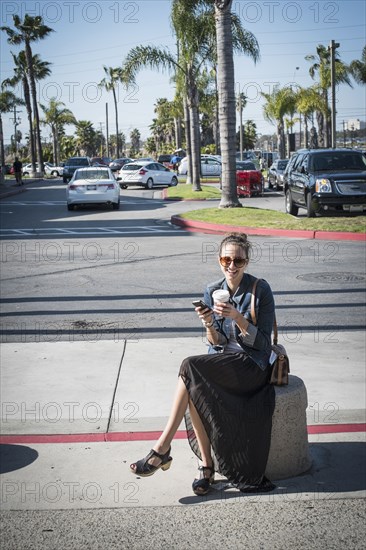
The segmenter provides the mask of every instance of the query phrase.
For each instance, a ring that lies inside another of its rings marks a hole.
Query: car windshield
[[[350,151],[351,152],[332,152],[315,155],[312,159],[312,167],[314,171],[328,171],[351,170],[366,170],[366,158],[361,154]]]
[[[284,170],[286,167],[288,163],[288,161],[279,161],[277,165],[278,169],[280,170]]]
[[[75,180],[79,180],[83,179],[87,180],[91,180],[110,179],[108,170],[94,169],[96,170],[85,170],[79,169],[75,174]]]
[[[141,164],[133,163],[129,163],[131,164],[126,164],[122,167],[122,171],[136,171],[142,168],[142,166]]]
[[[74,159],[70,159],[68,163],[71,166],[88,166],[89,164],[87,159],[79,158],[80,159],[75,158]]]
[[[237,162],[236,165],[236,170],[256,170],[256,169],[255,165],[251,162]]]

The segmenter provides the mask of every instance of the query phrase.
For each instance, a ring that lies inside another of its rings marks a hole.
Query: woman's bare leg
[[[200,451],[202,459],[203,466],[212,466],[211,445],[205,429],[202,422],[200,417],[196,409],[191,400],[189,400],[189,406],[190,416],[192,424]]]
[[[165,454],[168,450],[175,434],[183,418],[188,405],[189,396],[185,385],[181,377],[179,377],[176,391],[170,415],[167,423],[162,433],[157,442],[153,447],[154,450],[160,454]],[[159,458],[154,456],[149,461],[149,463],[157,467],[161,462]]]

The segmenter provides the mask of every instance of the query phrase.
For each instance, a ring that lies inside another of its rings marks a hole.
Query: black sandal
[[[198,470],[200,471],[200,475],[199,479],[195,479],[192,484],[192,488],[194,493],[198,496],[202,496],[207,494],[209,490],[211,485],[214,481],[214,476],[215,472],[213,466],[210,467],[206,466],[199,466]],[[205,471],[210,471],[210,477],[205,477]]]
[[[173,459],[170,455],[171,447],[164,455],[159,453],[152,449],[146,457],[130,465],[131,472],[141,477],[147,477],[153,475],[158,469],[162,469],[164,471],[169,469],[171,465]],[[147,462],[154,456],[160,458],[161,462],[157,467]],[[132,467],[134,464],[136,467],[134,470]]]

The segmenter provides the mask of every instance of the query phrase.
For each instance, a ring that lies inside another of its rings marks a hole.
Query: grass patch
[[[243,208],[222,209],[215,207],[189,211],[181,215],[182,218],[210,223],[248,227],[299,230],[326,231],[334,231],[364,233],[366,230],[366,215],[332,215],[314,218],[298,217],[291,216],[287,214],[271,210],[250,207],[245,205]],[[182,184],[168,189],[168,196],[171,198],[183,198],[187,199],[212,198],[220,199],[221,195],[221,191],[214,187],[202,186],[202,192],[193,192],[191,186]]]
[[[202,191],[192,191],[192,185],[187,185],[183,183],[176,186],[172,187],[166,189],[168,198],[177,200],[182,199],[188,200],[189,199],[196,200],[209,199],[213,199],[220,200],[221,196],[221,190],[215,187],[202,185]]]

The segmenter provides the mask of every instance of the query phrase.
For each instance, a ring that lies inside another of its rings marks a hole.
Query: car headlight
[[[315,182],[315,191],[318,193],[332,193],[331,181],[325,178],[321,178],[323,179],[317,179]]]

